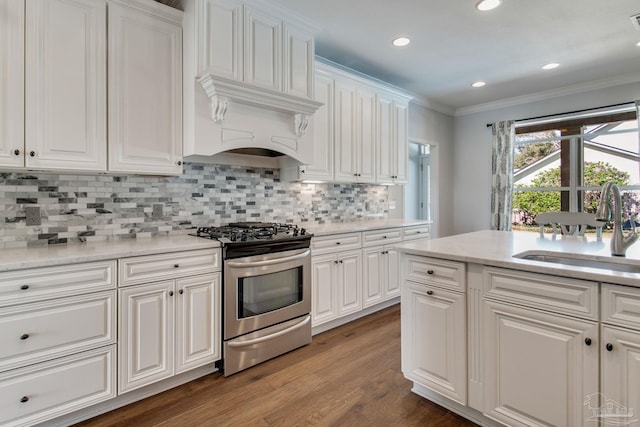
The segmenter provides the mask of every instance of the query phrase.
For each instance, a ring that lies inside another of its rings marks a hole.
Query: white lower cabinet
[[[215,362],[221,357],[221,312],[221,278],[220,273],[215,273],[127,287],[119,289],[119,380],[118,387],[119,393],[127,392],[169,377],[189,369]]]
[[[364,290],[363,303],[365,307],[373,305],[400,295],[400,254],[390,246],[378,246],[363,249],[363,285]]]
[[[0,373],[0,426],[30,426],[115,397],[115,345],[107,346],[38,364],[18,369]]]
[[[413,240],[429,237],[429,224],[423,224],[406,227],[374,228],[360,232],[353,232],[314,236],[311,243],[312,259],[312,323],[313,327],[351,315],[347,320],[351,320],[359,314],[364,315],[392,304],[400,298],[401,290],[401,274],[400,253],[395,248],[395,244],[401,244],[404,239]],[[326,325],[322,329],[339,325],[343,320]]]
[[[510,426],[585,426],[590,414],[589,407],[583,403],[592,396],[598,397],[599,386],[598,377],[598,322],[578,319],[498,302],[486,301],[485,336],[485,415]]]
[[[2,272],[0,276],[0,374],[0,425],[23,426],[36,424],[115,397],[115,350],[116,334],[115,261],[100,261],[89,263],[64,265]]]
[[[315,326],[348,314],[362,310],[362,254],[360,250],[352,250],[317,256],[312,257],[312,321]]]
[[[600,414],[610,422],[616,422],[620,425],[631,425],[640,421],[640,332],[628,329],[609,326],[602,326],[601,333],[601,376],[602,392],[599,403],[595,400],[589,402],[590,409],[604,408],[604,412]]]
[[[466,384],[467,380],[466,369],[466,332],[465,293],[447,290],[429,285],[408,281],[404,281],[403,286],[401,304],[402,304],[401,321],[402,370],[405,377],[446,397],[463,405],[466,404]]]

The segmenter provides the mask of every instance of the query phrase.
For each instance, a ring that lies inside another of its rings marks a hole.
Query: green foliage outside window
[[[522,224],[534,225],[534,218],[538,213],[553,211],[560,211],[561,204],[559,191],[519,191],[515,190],[513,196],[513,209],[521,214]],[[605,162],[585,162],[583,174],[584,178],[584,186],[601,186],[608,181],[612,181],[619,185],[628,185],[630,177],[628,173],[620,170]],[[520,185],[516,188],[533,188],[560,187],[560,167],[540,172],[527,186]],[[595,213],[600,196],[600,191],[584,191],[584,211]],[[638,205],[637,201],[632,196],[629,200],[625,200],[625,205]]]

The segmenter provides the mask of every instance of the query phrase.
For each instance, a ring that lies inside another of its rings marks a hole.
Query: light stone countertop
[[[598,260],[609,260],[620,261],[624,258],[610,256],[610,239],[605,238],[599,243],[595,237],[552,236],[546,234],[542,239],[538,233],[528,232],[508,232],[487,230],[428,240],[423,240],[396,245],[396,249],[404,253],[422,256],[515,269],[526,271],[558,275],[566,277],[619,284],[640,287],[640,273],[623,272],[596,268],[575,266],[514,258],[513,255],[532,250],[550,252],[568,253],[593,256]],[[640,266],[640,242],[637,242],[627,250],[626,262]]]
[[[0,249],[0,271],[4,271],[40,267],[113,259],[125,257],[158,254],[170,252],[215,248],[220,247],[220,243],[214,240],[179,234],[177,235],[143,238],[122,239],[80,244],[54,245],[28,248],[10,249]]]
[[[427,225],[431,224],[431,221],[424,220],[404,219],[365,219],[367,220],[349,221],[341,223],[303,226],[307,231],[317,236],[355,232],[359,232],[380,229],[399,227],[404,227],[422,225]]]

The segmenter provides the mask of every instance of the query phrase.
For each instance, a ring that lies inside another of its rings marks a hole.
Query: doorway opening
[[[431,220],[431,149],[430,145],[411,142],[409,144],[409,158],[408,183],[405,187],[405,193],[404,197],[405,203],[404,209],[406,218],[417,219]]]

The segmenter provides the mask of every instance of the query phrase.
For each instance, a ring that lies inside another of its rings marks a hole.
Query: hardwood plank
[[[336,426],[414,426],[469,427],[474,424],[411,392],[411,382],[405,379],[400,370],[400,306],[396,305],[387,309],[315,336],[311,344],[226,378],[216,373],[79,424],[88,427],[132,426],[141,427],[206,426]]]

